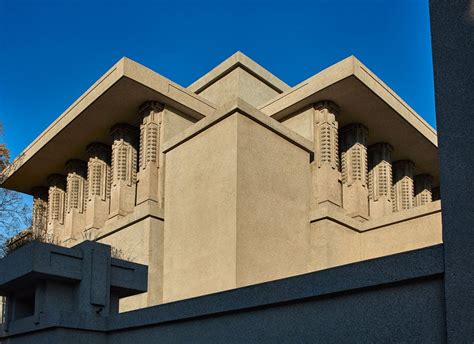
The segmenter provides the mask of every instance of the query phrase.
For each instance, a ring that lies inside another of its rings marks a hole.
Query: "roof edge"
[[[198,119],[209,115],[215,111],[215,107],[212,103],[166,78],[150,69],[126,57],[123,57],[118,61],[82,94],[20,153],[7,168],[0,173],[0,185],[4,186],[11,176],[27,162],[32,157],[46,145],[69,124],[80,116],[79,115],[122,78],[127,78],[132,80],[161,94],[165,97],[173,101],[177,100],[191,111],[197,114],[195,118]]]
[[[354,75],[362,82],[381,98],[390,106],[400,113],[394,106],[398,103],[423,125],[437,137],[437,131],[421,116],[412,108],[394,91],[385,83],[374,73],[365,65],[358,59],[354,56],[352,56],[354,63]],[[386,101],[386,97],[382,97],[380,93],[386,93],[390,95],[394,100],[393,104]]]
[[[44,130],[17,156],[9,166],[0,173],[0,185],[3,185],[14,173],[18,169],[36,153],[40,148],[46,144],[57,134],[63,129],[58,127],[64,121],[70,122],[87,107],[93,102],[90,98],[95,98],[98,96],[93,93],[103,93],[124,76],[124,66],[127,59],[129,58],[123,57],[117,62],[82,94]],[[71,115],[73,111],[78,113],[75,115]],[[42,144],[39,143],[44,140],[48,140]],[[102,89],[98,91],[99,88],[103,88]]]
[[[198,94],[211,85],[228,74],[235,69],[239,67],[243,69],[273,89],[280,93],[284,92],[291,89],[291,87],[260,65],[238,50],[237,52],[232,55],[187,87],[188,90]]]
[[[406,121],[426,137],[433,145],[437,146],[437,131],[427,122],[399,96],[367,67],[353,55],[352,55],[326,68],[281,94],[259,107],[259,110],[271,117],[278,120],[285,116],[280,114],[287,108],[305,99],[331,85],[348,77],[353,76],[356,78],[395,111]],[[291,101],[281,101],[287,97],[291,97]]]

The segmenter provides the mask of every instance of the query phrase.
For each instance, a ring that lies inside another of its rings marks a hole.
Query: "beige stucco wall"
[[[191,117],[186,115],[181,112],[170,106],[166,105],[163,111],[163,120],[161,133],[160,138],[160,148],[166,142],[195,123],[197,121]],[[165,170],[166,166],[165,155],[160,152],[159,163],[159,195],[161,195],[161,206],[164,206],[164,202],[165,192],[164,188],[165,182]]]
[[[360,260],[360,246],[361,234],[358,232],[332,219],[322,219],[311,223],[311,253],[309,267],[309,271],[315,271],[346,264]]]
[[[265,83],[255,77],[245,70],[240,68],[239,75],[239,90],[238,97],[244,100],[253,106],[258,107],[263,104],[272,99],[280,93],[273,88],[272,88]]]
[[[319,216],[311,222],[311,256],[310,271],[314,271],[346,264],[421,248],[442,243],[441,201],[436,201],[426,205],[403,211],[363,223],[358,223],[353,219],[341,214],[337,215],[333,213],[326,216]]]
[[[237,187],[237,287],[276,279],[306,272],[309,252],[309,233],[310,175],[309,154],[298,147],[247,117],[238,116]]]
[[[148,267],[148,292],[142,294],[121,299],[120,302],[120,311],[123,312],[162,303],[162,280],[163,260],[162,256],[163,246],[163,221],[152,217],[147,217],[137,222],[133,223],[98,240],[99,242],[110,245],[118,252],[119,258],[147,265]]]
[[[361,260],[379,257],[442,243],[442,226],[440,201],[436,201],[429,204],[408,210],[405,214],[405,219],[396,218],[403,212],[385,217],[385,223],[382,218],[377,221],[372,221],[370,229],[362,233],[361,248]]]
[[[309,153],[247,117],[236,113],[216,123],[204,131],[188,139],[167,153],[164,256],[164,302],[171,301],[289,276],[306,272],[309,252],[309,196],[310,186]]]
[[[312,141],[314,140],[314,129],[313,131],[314,123],[314,111],[313,107],[309,107],[298,111],[290,116],[287,117],[280,122],[300,135]]]
[[[237,116],[221,121],[221,122],[166,154],[166,186],[164,256],[164,300],[169,301],[231,288],[236,286],[236,188],[237,159],[235,159],[237,152]]]
[[[219,107],[237,98],[240,98],[252,105],[256,107],[265,103],[279,94],[276,90],[249,73],[243,68],[237,67],[227,74],[200,92],[199,95],[210,101],[218,107]]]

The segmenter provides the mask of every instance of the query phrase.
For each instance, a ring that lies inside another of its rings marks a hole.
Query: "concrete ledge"
[[[140,294],[147,290],[147,281],[148,267],[144,265],[111,258],[111,246],[86,241],[72,248],[66,248],[38,242],[33,242],[20,248],[0,260],[0,295],[7,295],[7,320],[0,328],[0,336],[11,336],[57,326],[86,329],[100,330],[104,324],[104,319],[112,313],[118,311],[118,298]],[[25,292],[29,298],[25,299]]]
[[[316,222],[324,219],[328,219],[338,223],[348,228],[361,233],[392,225],[398,223],[412,220],[417,218],[435,213],[441,212],[441,201],[439,200],[425,205],[402,211],[387,215],[378,219],[374,219],[364,222],[360,222],[346,215],[341,211],[325,208],[312,211],[310,215],[310,222]]]
[[[37,242],[33,242],[21,247],[7,255],[5,258],[0,259],[0,285],[2,291],[14,289],[17,281],[21,279],[35,278],[39,275],[50,277],[61,280],[80,281],[82,274],[81,270],[83,255],[81,251],[49,244]],[[66,262],[66,268],[60,264],[56,264],[60,261]]]
[[[378,219],[371,220],[366,222],[362,224],[360,231],[364,232],[377,229],[383,227],[389,226],[393,224],[402,222],[409,221],[416,218],[428,215],[441,212],[441,201],[439,200],[427,204],[410,209],[402,211],[387,215]]]
[[[290,129],[262,113],[241,99],[236,99],[236,100],[219,109],[216,113],[203,119],[168,141],[163,145],[162,152],[165,153],[175,148],[219,122],[237,112],[260,124],[304,150],[314,156],[313,145],[311,141],[304,138]]]
[[[95,232],[95,236],[91,239],[95,240],[99,240],[104,238],[133,224],[143,220],[149,217],[155,218],[160,220],[164,220],[164,209],[160,208],[157,202],[150,201],[146,201],[136,206],[135,207],[133,212],[123,217],[112,219],[107,223],[99,230]]]

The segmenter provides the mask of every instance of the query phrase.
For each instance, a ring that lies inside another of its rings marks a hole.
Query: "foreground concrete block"
[[[6,321],[2,329],[3,334],[12,334],[51,327],[51,323],[58,319],[65,320],[74,319],[68,327],[84,326],[85,328],[93,326],[100,328],[104,323],[105,318],[118,312],[118,303],[120,298],[141,293],[146,291],[147,279],[147,266],[112,258],[110,246],[85,241],[71,248],[65,248],[49,244],[34,242],[19,248],[0,260],[0,295],[7,297]]]
[[[165,145],[164,150],[167,164],[165,189],[164,270],[163,301],[167,302],[303,273],[307,270],[309,251],[310,163],[312,144],[254,109],[243,101],[238,101],[217,115],[205,119]]]

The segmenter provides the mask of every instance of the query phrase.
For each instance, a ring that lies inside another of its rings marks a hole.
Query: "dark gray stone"
[[[474,12],[474,2],[469,0],[430,0],[430,8],[433,56],[434,66],[436,107],[440,157],[440,183],[442,196],[443,240],[445,247],[445,289],[447,328],[448,341],[452,343],[472,343],[474,339],[474,204],[473,200],[474,180]]]
[[[106,330],[106,317],[118,313],[118,298],[143,293],[147,288],[147,266],[111,258],[111,246],[86,241],[71,248],[66,248],[44,243],[34,242],[20,248],[0,260],[0,295],[7,296],[6,321],[0,329],[0,336],[11,336],[58,326],[80,329]]]
[[[41,317],[40,323],[34,324],[29,320],[19,325],[25,319],[12,322],[8,332],[0,332],[1,343],[49,343],[53,342],[84,343],[148,343],[152,342],[175,343],[302,342],[336,343],[341,342],[444,342],[446,337],[445,328],[443,282],[444,265],[442,245],[432,247],[325,270],[294,277],[120,314],[110,314],[105,316],[89,311],[77,312],[66,311],[56,312],[52,309]],[[35,246],[25,247],[22,256],[31,258],[36,255],[26,251],[35,250]],[[99,257],[95,264],[107,265],[107,260]],[[0,264],[0,268],[16,261],[16,258]],[[56,294],[64,293],[54,284]],[[86,303],[90,304],[92,300],[86,297]],[[104,303],[101,295],[97,301]]]

